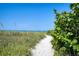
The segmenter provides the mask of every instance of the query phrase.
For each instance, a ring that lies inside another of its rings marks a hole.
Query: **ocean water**
[[[47,32],[47,30],[43,30],[45,31],[41,30],[43,31],[37,30],[0,30],[1,31],[12,32]]]

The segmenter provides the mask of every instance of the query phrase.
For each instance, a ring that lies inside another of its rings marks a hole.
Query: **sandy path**
[[[54,49],[53,51],[51,43],[52,37],[48,35],[46,35],[46,37],[41,40],[35,47],[35,49],[32,49],[32,55],[35,56],[53,56],[53,53]]]

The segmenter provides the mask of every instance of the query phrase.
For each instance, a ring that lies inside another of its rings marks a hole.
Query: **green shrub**
[[[61,55],[64,56],[62,55],[67,56],[65,55],[75,56],[79,55],[79,4],[75,3],[76,4],[70,4],[71,11],[69,12],[64,12],[66,11],[59,13],[55,10],[54,10],[56,15],[55,28],[55,29],[48,32],[49,34],[50,32],[51,37],[52,35],[54,39],[53,39],[51,43],[52,43],[53,47],[55,50],[54,55],[59,55],[57,56]]]

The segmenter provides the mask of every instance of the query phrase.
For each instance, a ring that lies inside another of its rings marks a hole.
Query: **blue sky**
[[[70,11],[69,5],[71,4],[65,3],[62,4],[62,3],[57,4],[59,3],[50,3],[52,4],[48,3],[28,3],[22,4],[24,3],[18,3],[20,4],[16,3],[15,4],[13,3],[8,3],[10,4],[7,3],[5,4],[0,4],[0,23],[3,24],[4,28],[3,26],[2,28],[0,24],[0,29],[3,30],[32,30],[37,31],[38,30],[42,31],[46,31],[54,28],[55,15],[53,11],[53,9],[59,10],[57,11],[59,12],[66,11]]]

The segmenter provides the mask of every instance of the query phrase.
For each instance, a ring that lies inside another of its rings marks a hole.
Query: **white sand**
[[[51,43],[52,37],[48,35],[46,35],[46,37],[41,40],[35,47],[35,49],[32,49],[32,55],[35,56],[53,56],[54,49],[53,51]]]

